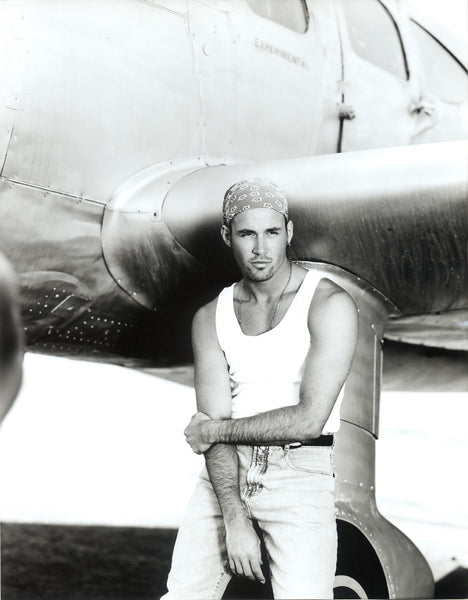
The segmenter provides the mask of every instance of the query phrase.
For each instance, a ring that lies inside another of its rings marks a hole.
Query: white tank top
[[[242,331],[234,311],[234,284],[222,290],[218,297],[216,312],[216,328],[219,344],[225,354],[229,369],[232,397],[232,418],[248,417],[263,412],[286,406],[295,405],[299,402],[299,392],[305,361],[310,345],[310,335],[308,327],[308,315],[310,304],[319,281],[323,278],[323,273],[309,270],[282,320],[273,329],[258,335],[246,335]],[[323,429],[324,435],[338,431],[340,424],[339,414],[343,392],[342,388],[329,418]]]

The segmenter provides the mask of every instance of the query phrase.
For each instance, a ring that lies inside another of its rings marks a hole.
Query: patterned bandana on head
[[[285,194],[276,184],[268,180],[256,179],[247,179],[236,183],[229,188],[224,196],[223,209],[224,224],[229,225],[236,215],[246,210],[258,208],[269,208],[275,210],[283,215],[288,221],[288,206]]]

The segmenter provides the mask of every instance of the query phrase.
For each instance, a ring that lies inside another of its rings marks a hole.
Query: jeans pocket
[[[334,475],[333,462],[332,456],[333,450],[327,447],[321,447],[303,446],[298,448],[291,448],[285,451],[285,461],[289,468],[295,471],[313,474],[327,475],[331,477]]]

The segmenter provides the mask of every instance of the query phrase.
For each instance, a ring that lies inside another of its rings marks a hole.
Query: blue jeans
[[[298,448],[274,446],[238,446],[239,468],[241,496],[250,517],[258,521],[269,557],[269,565],[274,598],[333,598],[333,584],[336,565],[337,543],[334,496],[334,451],[333,447],[303,446]],[[198,482],[179,530],[174,550],[172,565],[168,580],[168,593],[163,596],[164,600],[183,599],[210,599],[221,598],[231,577],[226,550],[224,526],[219,504],[205,468]]]

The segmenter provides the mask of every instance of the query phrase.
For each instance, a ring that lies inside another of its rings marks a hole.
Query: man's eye
[[[240,235],[241,237],[245,237],[250,236],[253,234],[250,232],[241,232]]]
[[[280,233],[276,230],[272,230],[267,232],[271,235],[277,235]]]

